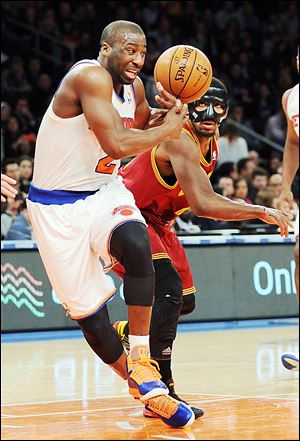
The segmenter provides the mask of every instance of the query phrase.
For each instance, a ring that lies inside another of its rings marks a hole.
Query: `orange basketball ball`
[[[186,45],[178,45],[170,48],[163,52],[158,59],[155,65],[154,72],[154,78],[155,82],[160,82],[165,89],[174,96],[179,99],[184,103],[189,103],[201,98],[206,92],[211,84],[212,76],[212,69],[210,61],[202,51],[192,46]]]

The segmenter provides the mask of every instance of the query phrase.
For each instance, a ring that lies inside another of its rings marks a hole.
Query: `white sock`
[[[136,346],[146,346],[150,352],[149,345],[149,335],[145,336],[135,335],[130,335],[129,333],[129,337],[130,351]]]

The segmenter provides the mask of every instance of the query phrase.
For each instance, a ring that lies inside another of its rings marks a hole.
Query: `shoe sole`
[[[143,411],[143,416],[147,418],[160,418],[160,416],[155,412],[145,408]],[[204,411],[201,409],[199,409],[192,407],[191,408],[195,416],[195,419],[197,419],[203,416],[204,415]]]

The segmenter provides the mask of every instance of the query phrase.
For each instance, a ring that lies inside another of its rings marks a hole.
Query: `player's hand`
[[[283,212],[279,210],[270,208],[266,208],[266,213],[263,219],[260,219],[264,222],[268,224],[278,225],[278,226],[280,230],[280,235],[283,237],[288,237],[289,233],[288,229],[289,227],[293,229],[293,225],[291,221],[289,220],[288,215]]]
[[[160,95],[156,95],[155,98],[156,102],[164,109],[171,109],[175,104],[176,106],[176,97],[171,94],[165,90],[160,82],[157,82],[156,85],[157,90]]]
[[[290,215],[294,216],[293,215],[293,203],[294,199],[293,194],[290,190],[282,190],[277,200],[277,205],[280,210],[286,211],[290,211]]]
[[[17,190],[11,186],[17,184],[17,181],[12,178],[9,177],[4,174],[1,174],[1,202],[6,202],[6,198],[3,196],[6,196],[10,198],[15,198],[16,194],[17,194]]]
[[[165,125],[167,125],[169,130],[169,134],[168,136],[172,139],[179,139],[181,133],[182,127],[187,118],[187,106],[188,105],[184,104],[183,105],[179,102],[169,110],[165,117],[164,121]],[[179,110],[180,106],[182,108]]]
[[[156,102],[162,107],[160,108],[153,108],[151,111],[151,118],[149,122],[149,126],[156,126],[160,124],[163,120],[165,116],[170,109],[175,106],[177,107],[177,112],[179,113],[181,111],[182,103],[178,104],[179,101],[172,95],[164,89],[160,82],[156,82],[156,87],[160,95],[156,95],[155,98]]]

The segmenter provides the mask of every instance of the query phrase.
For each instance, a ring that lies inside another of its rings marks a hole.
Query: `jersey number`
[[[95,170],[95,172],[100,173],[107,174],[111,175],[113,172],[116,166],[116,164],[112,164],[110,163],[114,160],[111,157],[107,156],[105,157],[104,157],[99,160]]]

